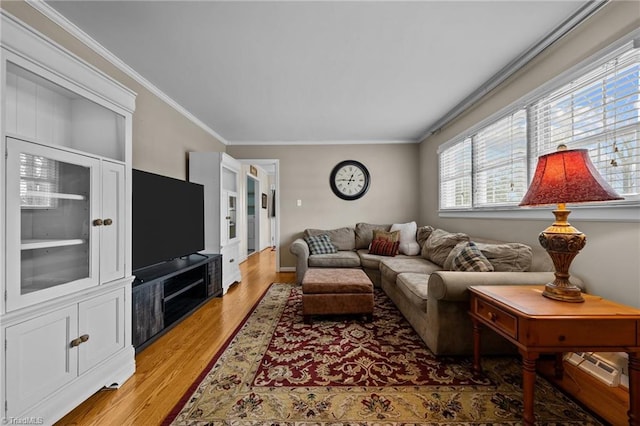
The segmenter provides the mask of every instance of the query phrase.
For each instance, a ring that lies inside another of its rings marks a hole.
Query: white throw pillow
[[[411,222],[402,224],[392,224],[390,231],[396,231],[396,230],[400,232],[399,245],[399,253],[407,255],[416,255],[420,254],[421,248],[417,241],[416,237],[417,229],[417,225],[415,221]]]

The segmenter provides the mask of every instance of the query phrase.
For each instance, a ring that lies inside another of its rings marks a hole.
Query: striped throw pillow
[[[398,251],[399,241],[394,242],[383,239],[374,239],[371,244],[369,252],[371,254],[385,256],[395,256]]]

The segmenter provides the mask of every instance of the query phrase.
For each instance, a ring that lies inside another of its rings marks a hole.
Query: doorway
[[[253,200],[256,217],[260,223],[257,234],[254,229],[255,243],[254,253],[270,247],[276,252],[276,272],[280,272],[280,211],[279,176],[279,159],[238,159],[245,167],[247,176],[253,178],[254,192]],[[246,178],[242,181],[245,188],[240,189],[244,199],[243,202],[245,206],[250,202],[246,187],[250,183]],[[244,250],[244,237],[248,236],[248,225],[243,225],[243,241],[241,245],[244,259],[248,256],[248,248]],[[257,176],[249,172],[251,165],[257,166],[258,172]],[[262,208],[262,200],[265,194],[267,199],[267,208]],[[248,216],[242,213],[243,222],[247,223]]]
[[[248,256],[260,250],[260,209],[260,182],[255,178],[247,174],[246,181],[246,202],[247,209],[246,213],[247,245],[247,256]]]

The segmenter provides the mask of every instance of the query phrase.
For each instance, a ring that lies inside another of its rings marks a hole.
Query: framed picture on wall
[[[263,209],[267,209],[267,195],[264,193],[262,193],[261,198],[261,205]]]

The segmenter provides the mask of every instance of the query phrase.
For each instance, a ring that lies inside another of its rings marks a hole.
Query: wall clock
[[[331,188],[336,195],[342,199],[347,200],[355,200],[360,198],[368,191],[370,184],[370,176],[366,167],[360,162],[352,160],[346,160],[337,164],[333,169],[330,176],[330,184]]]

